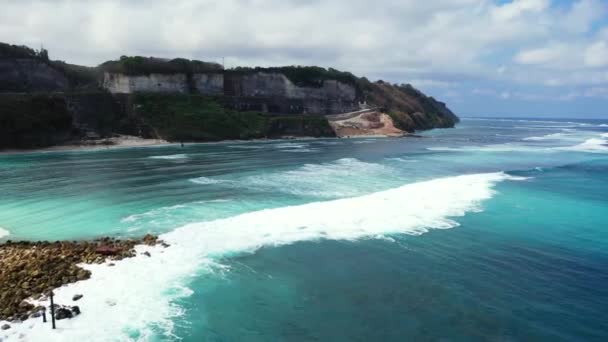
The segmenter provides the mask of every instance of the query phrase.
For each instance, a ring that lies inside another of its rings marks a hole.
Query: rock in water
[[[8,324],[5,324],[1,326],[0,329],[5,330],[11,329],[9,328],[12,327]]]
[[[77,294],[75,295],[74,295],[72,299],[74,300],[72,301],[76,301],[80,300],[83,296],[82,294]]]
[[[72,306],[71,310],[74,316],[76,316],[80,314],[81,312],[79,306]]]

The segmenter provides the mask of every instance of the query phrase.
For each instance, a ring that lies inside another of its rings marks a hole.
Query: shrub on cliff
[[[336,80],[346,84],[357,85],[359,79],[349,72],[344,72],[331,68],[327,69],[315,66],[286,66],[282,67],[267,67],[269,68],[257,67],[253,68],[249,67],[238,67],[230,70],[227,72],[245,74],[261,72],[272,73],[282,73],[293,83],[298,86],[305,87],[321,87],[326,80]]]
[[[196,60],[191,60],[180,58],[170,60],[151,57],[131,56],[122,56],[118,61],[108,61],[100,65],[100,69],[107,72],[120,73],[130,75],[148,75],[152,73],[170,74],[177,73],[183,73],[188,74],[208,72],[218,72],[223,70],[222,66],[216,63],[205,62]]]
[[[333,132],[326,119],[319,116],[276,116],[254,112],[239,112],[227,109],[213,98],[196,95],[174,94],[148,94],[135,94],[134,105],[138,115],[147,126],[161,138],[171,141],[214,141],[228,139],[247,139],[271,137],[286,135],[331,136]]]
[[[72,116],[69,112],[64,98],[60,96],[46,95],[1,94],[0,99],[0,148],[24,148],[49,146],[67,138],[71,133]]]

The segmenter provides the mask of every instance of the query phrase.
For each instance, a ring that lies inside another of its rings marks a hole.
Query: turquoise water
[[[130,304],[99,308],[109,315],[94,318],[108,330],[99,340],[264,341],[444,340],[449,341],[603,341],[608,339],[608,230],[605,217],[608,207],[608,121],[466,119],[455,129],[424,132],[422,138],[392,139],[371,138],[222,143],[86,152],[51,152],[0,156],[0,227],[9,234],[1,239],[81,239],[107,235],[138,236],[149,232],[162,234],[173,246],[125,272],[108,270],[115,284],[136,289],[122,300]],[[87,308],[100,304],[83,302],[84,312],[62,336],[69,341],[79,332],[87,333]],[[119,289],[105,288],[111,298],[122,298]],[[103,286],[103,278],[89,287]]]

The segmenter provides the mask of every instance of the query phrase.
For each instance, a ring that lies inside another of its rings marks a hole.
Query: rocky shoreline
[[[169,247],[156,236],[148,235],[140,239],[119,240],[107,237],[90,241],[84,241],[30,242],[26,241],[16,242],[8,241],[0,246],[0,321],[23,321],[31,317],[36,317],[46,308],[32,304],[29,300],[45,297],[49,292],[61,286],[90,278],[91,272],[82,268],[78,264],[100,264],[108,261],[134,257],[136,253],[134,247],[142,244],[150,246],[159,245]]]

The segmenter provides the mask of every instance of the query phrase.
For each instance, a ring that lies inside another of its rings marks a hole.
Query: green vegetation
[[[131,56],[121,56],[118,61],[107,61],[99,66],[102,70],[115,73],[120,73],[130,75],[148,75],[152,73],[170,74],[175,73],[182,73],[189,74],[207,72],[220,72],[223,70],[222,66],[216,63],[212,63],[195,60],[191,60],[180,58],[170,60],[151,57]]]
[[[360,79],[349,72],[343,72],[332,68],[326,69],[321,67],[311,66],[286,66],[284,67],[271,67],[267,68],[257,67],[253,68],[247,67],[239,67],[226,71],[232,73],[237,73],[246,74],[259,72],[276,73],[282,73],[293,83],[298,86],[307,87],[321,87],[326,80],[336,80],[346,84],[357,85]]]
[[[12,45],[0,42],[0,58],[27,58],[38,59],[42,61],[48,62],[49,60],[48,51],[42,47],[40,50],[35,50],[25,46]]]
[[[148,126],[160,137],[172,141],[214,141],[226,139],[249,139],[271,137],[285,135],[301,135],[322,136],[331,135],[332,131],[326,119],[318,116],[274,116],[262,113],[252,112],[238,112],[227,109],[214,98],[196,95],[172,94],[136,94],[134,103],[137,113]]]
[[[67,79],[72,89],[80,89],[84,88],[91,89],[99,88],[99,81],[101,78],[101,74],[98,68],[69,64],[62,61],[52,61],[51,66],[63,73]]]
[[[43,95],[0,94],[0,148],[18,148],[39,147],[52,145],[65,138],[71,133],[72,116],[67,109],[65,99],[59,96]]]

